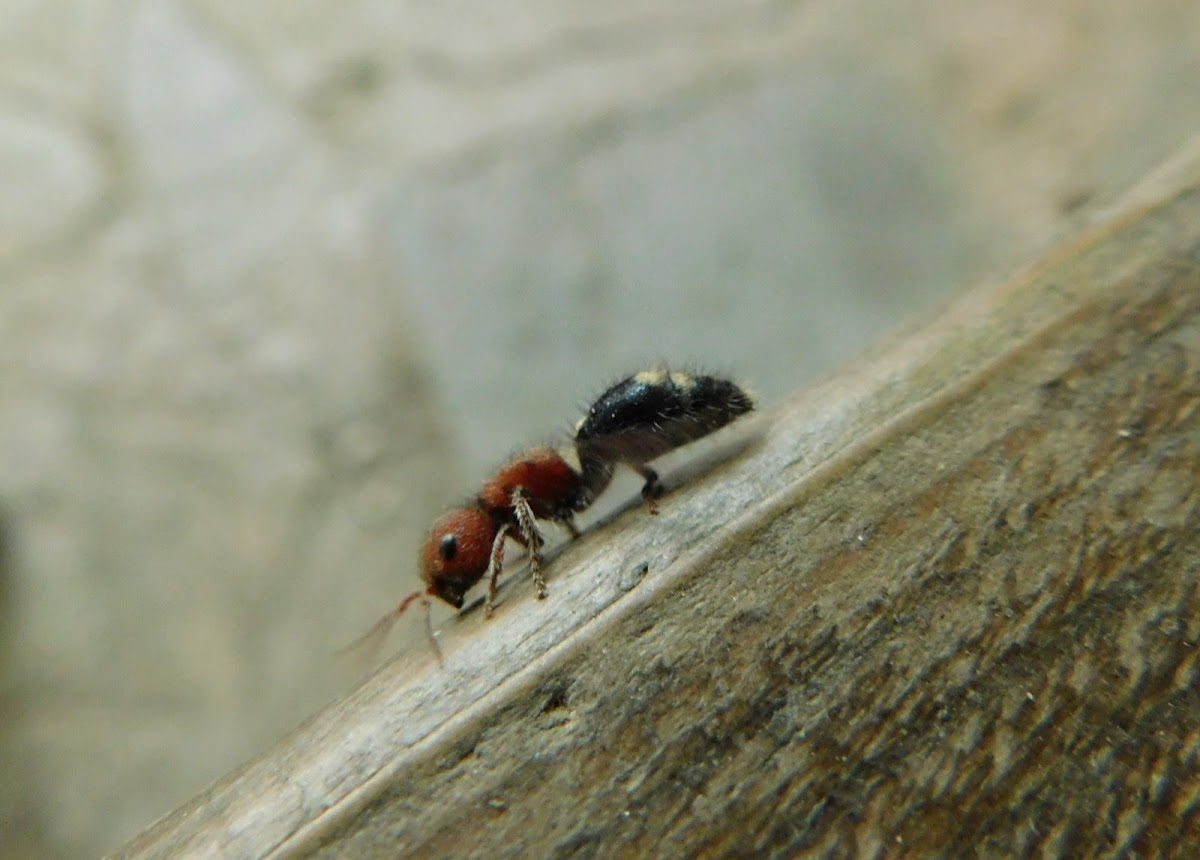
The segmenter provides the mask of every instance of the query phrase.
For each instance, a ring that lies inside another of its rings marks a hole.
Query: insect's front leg
[[[503,564],[504,552],[504,543],[509,534],[511,526],[504,524],[499,529],[493,542],[489,563],[489,583],[488,592],[485,604],[485,618],[492,618],[497,590],[498,577]]]

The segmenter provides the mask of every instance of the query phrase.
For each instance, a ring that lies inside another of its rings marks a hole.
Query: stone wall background
[[[415,586],[415,548],[428,521],[511,450],[566,428],[590,396],[617,374],[660,359],[734,371],[770,402],[968,285],[1005,274],[1080,225],[1194,133],[1200,112],[1200,5],[1180,0],[897,4],[871,0],[827,4],[714,1],[615,4],[387,2],[0,0],[0,759],[0,856],[45,858],[95,855],[113,846],[282,734],[354,681],[331,654]],[[392,641],[401,651],[420,648],[420,624],[405,625]]]

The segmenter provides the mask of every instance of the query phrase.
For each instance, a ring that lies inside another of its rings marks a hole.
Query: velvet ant
[[[385,633],[413,602],[437,598],[460,610],[467,592],[488,575],[485,617],[492,617],[506,541],[511,539],[528,549],[532,579],[539,599],[546,597],[541,551],[544,541],[535,521],[544,519],[559,524],[574,538],[580,536],[573,515],[588,508],[610,483],[617,466],[623,463],[646,479],[641,493],[654,513],[654,503],[664,490],[649,462],[673,450],[716,431],[754,408],[753,400],[739,385],[720,377],[665,370],[650,370],[631,375],[612,385],[594,401],[574,430],[574,446],[579,465],[577,470],[558,451],[546,446],[532,448],[511,458],[486,480],[478,495],[468,503],[443,513],[431,526],[420,554],[420,573],[426,589],[410,594],[350,649]]]

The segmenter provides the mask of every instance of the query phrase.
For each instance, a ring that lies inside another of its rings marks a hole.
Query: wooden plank
[[[162,819],[114,857],[680,856],[786,856],[809,850],[859,856],[948,853],[1114,855],[1179,851],[1200,841],[1200,187],[1192,180],[1058,252],[1014,281],[968,294],[936,320],[895,337],[843,372],[724,434],[698,463],[667,474],[676,485],[654,518],[635,505],[593,528],[550,562],[548,600],[536,602],[524,580],[505,589],[495,621],[471,611],[443,627],[444,667],[424,653],[397,660],[265,754]]]

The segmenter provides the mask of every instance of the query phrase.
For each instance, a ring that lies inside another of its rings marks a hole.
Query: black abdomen
[[[753,399],[734,382],[713,376],[656,370],[642,372],[621,380],[600,395],[577,426],[575,438],[585,484],[596,495],[608,484],[616,464],[623,463],[636,467],[715,431],[753,409]]]

